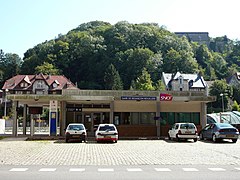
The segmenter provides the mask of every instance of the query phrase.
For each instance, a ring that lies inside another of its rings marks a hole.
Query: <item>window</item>
[[[40,80],[36,82],[36,88],[39,89],[43,89],[45,84],[44,81]]]
[[[140,124],[155,124],[155,119],[154,121],[155,113],[140,113]]]
[[[139,124],[139,113],[131,113],[131,117],[130,115],[131,119],[131,124]]]
[[[175,123],[181,122],[185,122],[194,123],[195,125],[199,125],[200,123],[200,113],[198,112],[180,112],[182,113],[176,112],[162,112],[160,113],[161,119],[161,124],[164,125],[166,125],[162,123],[165,122],[167,123],[165,124],[173,125]]]

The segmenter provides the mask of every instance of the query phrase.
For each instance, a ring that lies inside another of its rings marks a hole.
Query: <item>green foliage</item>
[[[105,73],[104,79],[105,85],[105,89],[114,90],[122,90],[123,88],[122,82],[120,76],[118,72],[114,66],[113,64],[110,64]]]
[[[213,84],[210,89],[210,95],[218,97],[217,98],[217,100],[215,102],[211,103],[213,108],[222,107],[222,101],[223,99],[224,106],[226,109],[228,106],[227,107],[230,97],[232,97],[233,93],[232,87],[227,84],[225,80],[215,80]]]
[[[235,73],[240,71],[240,41],[236,40],[232,41],[225,36],[212,38],[209,46],[191,42],[185,37],[178,37],[164,28],[155,23],[132,24],[123,20],[113,25],[107,22],[99,21],[93,21],[81,24],[76,28],[63,35],[59,35],[54,39],[40,43],[25,52],[23,60],[16,54],[5,53],[0,49],[0,85],[2,86],[5,80],[17,74],[33,74],[37,73],[52,74],[63,74],[73,82],[78,84],[79,88],[84,89],[123,89],[131,89],[135,89],[138,84],[142,82],[143,70],[147,71],[151,78],[152,84],[156,90],[164,89],[160,82],[162,72],[170,73],[174,73],[178,71],[184,73],[201,73],[205,80],[218,80],[225,79]],[[235,88],[232,99],[240,103],[239,92]],[[221,107],[220,99],[213,105],[217,108]],[[224,97],[224,102],[227,106],[229,95]],[[214,94],[219,94],[226,90],[219,90]],[[138,88],[150,88],[143,85]],[[106,75],[110,73],[112,77]]]
[[[62,74],[59,72],[61,71],[55,68],[54,67],[53,65],[46,62],[44,62],[43,65],[39,66],[38,65],[35,69],[35,74],[40,74],[40,73],[44,74],[53,75],[58,75]]]
[[[240,111],[240,107],[238,103],[236,102],[238,101],[234,101],[232,106],[232,110],[235,111]]]
[[[135,86],[136,90],[154,90],[154,86],[153,88],[152,83],[150,75],[147,71],[146,68],[144,68],[141,75],[136,79],[136,81]]]

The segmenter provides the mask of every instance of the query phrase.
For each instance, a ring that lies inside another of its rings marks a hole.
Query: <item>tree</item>
[[[38,66],[35,68],[35,74],[40,74],[40,73],[44,74],[53,75],[57,75],[61,74],[60,71],[61,70],[56,69],[52,64],[45,62],[42,64],[44,65]]]
[[[4,54],[4,53],[1,49],[0,54],[0,85],[2,86],[5,80],[6,80],[20,73],[20,69],[22,64],[22,59],[16,54],[8,53]]]
[[[232,110],[235,111],[239,111],[240,109],[239,104],[236,102],[238,101],[234,101],[232,106]]]
[[[113,64],[110,64],[107,69],[105,73],[104,79],[105,85],[105,89],[114,90],[122,90],[123,88],[122,82],[120,76],[118,72],[114,66]]]
[[[154,88],[153,88],[151,79],[150,75],[147,71],[145,67],[142,72],[141,76],[139,76],[136,80],[135,86],[136,90],[154,90]]]
[[[124,89],[129,89],[129,88],[131,84],[132,80],[134,80],[142,74],[143,68],[149,68],[151,63],[151,59],[154,55],[154,54],[151,50],[147,49],[138,48],[136,49],[130,49],[124,52],[122,52],[118,53],[118,57],[116,61],[116,65],[114,66],[118,67],[120,74],[121,78],[122,77],[124,85]]]
[[[222,106],[227,107],[227,106],[229,103],[230,97],[232,97],[232,87],[227,84],[225,80],[216,80],[210,88],[210,90],[209,92],[211,96],[216,96],[217,98],[217,100],[216,101],[212,103],[213,108],[219,108],[219,112],[220,111]],[[224,105],[222,105],[222,99],[223,97],[223,101]]]

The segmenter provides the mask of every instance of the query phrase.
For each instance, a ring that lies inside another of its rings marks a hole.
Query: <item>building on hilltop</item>
[[[187,38],[191,43],[191,41],[196,42],[200,44],[206,44],[209,48],[210,43],[210,39],[209,34],[208,32],[175,32],[175,33],[178,37],[182,37],[183,36],[187,37]]]

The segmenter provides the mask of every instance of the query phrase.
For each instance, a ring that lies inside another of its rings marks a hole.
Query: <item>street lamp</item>
[[[223,93],[220,94],[220,95],[222,98],[222,110],[224,113],[224,106]]]

